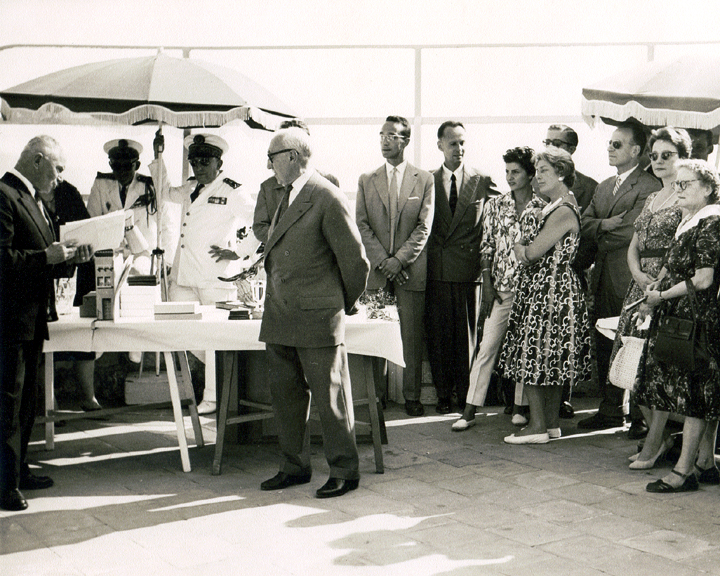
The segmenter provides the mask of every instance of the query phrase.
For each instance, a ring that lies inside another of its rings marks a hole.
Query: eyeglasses
[[[569,146],[571,145],[567,142],[559,139],[553,139],[551,140],[547,139],[542,142],[544,146],[548,147],[549,146],[553,146],[558,148],[562,148],[565,145]]]
[[[623,147],[623,143],[620,141],[610,140],[608,144],[614,149],[617,150],[621,149]]]
[[[394,142],[405,140],[405,136],[400,135],[396,134],[384,134],[380,133],[379,136],[381,143],[385,142],[396,141]]]
[[[649,158],[653,161],[657,161],[659,157],[664,161],[666,161],[679,152],[666,150],[661,152],[662,153],[652,152],[649,154]]]
[[[671,184],[674,190],[677,191],[685,191],[690,183],[700,181],[697,179],[693,179],[695,180],[676,180]]]
[[[267,156],[270,163],[272,164],[273,162],[274,157],[285,152],[288,152],[295,151],[295,149],[284,149],[274,152],[268,152]]]
[[[211,157],[202,157],[198,158],[194,158],[189,160],[189,164],[194,168],[201,166],[206,167],[210,165],[213,158]]]
[[[126,170],[131,169],[134,165],[136,161],[110,161],[109,163],[110,167],[114,170]]]

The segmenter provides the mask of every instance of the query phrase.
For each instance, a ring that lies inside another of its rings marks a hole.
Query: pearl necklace
[[[670,200],[677,197],[677,193],[676,192],[672,192],[659,207],[656,207],[655,204],[656,201],[658,196],[656,195],[653,200],[652,208],[652,212],[656,212],[663,208]]]

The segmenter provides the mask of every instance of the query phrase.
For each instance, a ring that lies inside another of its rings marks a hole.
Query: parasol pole
[[[169,296],[168,289],[166,269],[164,259],[164,251],[162,247],[162,218],[164,181],[163,166],[163,159],[164,145],[159,146],[157,162],[158,164],[158,184],[156,192],[156,216],[157,236],[156,247],[152,253],[152,257],[151,274],[154,268],[161,287],[161,297],[163,301],[167,301]],[[158,130],[155,136],[162,135],[162,120],[158,120]]]

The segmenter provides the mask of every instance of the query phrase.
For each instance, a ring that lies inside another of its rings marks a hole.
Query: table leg
[[[175,371],[175,366],[172,352],[163,352],[167,369],[167,373],[172,404],[177,430],[177,434],[183,470],[190,473],[191,468],[183,415],[178,384]]]
[[[223,356],[223,382],[217,422],[217,430],[216,443],[212,471],[212,475],[220,475],[226,427],[232,383],[236,373],[237,365],[237,352],[226,352]]]
[[[195,437],[196,444],[199,448],[204,446],[204,440],[201,426],[198,414],[188,361],[187,353],[186,351],[177,352],[179,359],[179,364],[183,386],[183,399],[189,399],[190,403],[188,407]]]
[[[363,356],[363,370],[367,393],[371,427],[371,433],[375,456],[376,471],[379,475],[384,473],[384,466],[382,449],[381,442],[382,444],[377,395],[375,387],[373,365],[371,357]]]
[[[54,450],[54,418],[50,416],[50,412],[54,410],[54,354],[48,351],[45,355],[45,406],[44,410],[45,420],[45,450]]]

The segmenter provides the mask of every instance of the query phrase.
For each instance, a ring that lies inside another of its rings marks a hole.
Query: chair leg
[[[213,475],[221,475],[221,470],[222,460],[226,427],[228,417],[229,403],[232,383],[236,377],[237,363],[237,353],[227,353],[223,354],[223,384],[221,394],[221,399],[217,416],[217,433],[212,472]]]
[[[190,399],[189,412],[195,436],[196,445],[199,447],[204,447],[204,439],[197,409],[188,361],[187,352],[183,351],[178,353],[179,364],[183,385],[183,399]]]
[[[371,429],[371,434],[374,448],[376,468],[376,473],[380,474],[384,474],[384,466],[382,450],[382,437],[379,413],[382,409],[378,401],[373,374],[373,365],[371,357],[363,356],[363,367],[364,377],[368,399],[368,405],[370,417]]]

